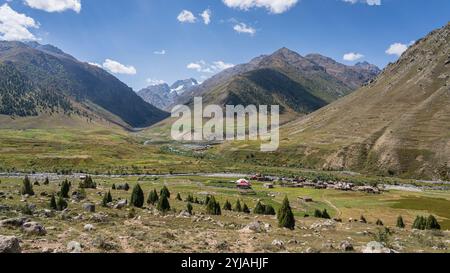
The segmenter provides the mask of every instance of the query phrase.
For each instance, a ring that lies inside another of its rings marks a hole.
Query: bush
[[[62,211],[66,209],[68,206],[68,204],[63,197],[59,196],[57,202],[56,201],[57,209],[58,211]]]
[[[379,226],[384,226],[384,223],[379,219],[376,221],[376,225]]]
[[[241,200],[237,200],[236,205],[235,203],[234,211],[237,212],[242,212],[242,207],[240,201]]]
[[[161,189],[160,193],[160,197],[161,196],[165,195],[169,200],[171,195],[169,189],[165,186]]]
[[[169,203],[167,195],[164,194],[160,196],[159,201],[157,206],[157,210],[164,213],[170,211],[171,207],[170,208],[170,203]]]
[[[265,213],[263,214],[268,215],[276,215],[275,209],[270,205],[266,205],[265,208]]]
[[[404,229],[405,227],[405,226],[402,216],[399,216],[397,219],[397,225],[396,223],[397,228],[399,228]]]
[[[225,211],[230,211],[232,210],[232,206],[230,202],[227,200],[226,201],[223,208]]]
[[[131,197],[131,205],[138,208],[142,208],[144,204],[144,199],[145,199],[143,190],[142,189],[139,184],[136,184],[134,188],[133,189]]]
[[[207,214],[214,215],[221,215],[221,209],[220,204],[218,201],[217,203],[215,199],[212,195],[212,197],[210,197],[208,202],[206,206],[206,210]]]
[[[59,195],[63,198],[69,198],[70,185],[67,179],[62,182],[60,191]]]
[[[33,190],[33,185],[32,187],[31,181],[30,181],[28,176],[25,176],[25,177],[23,181],[22,189],[21,190],[21,194],[24,195],[34,196],[35,194]]]
[[[80,182],[79,186],[80,188],[89,189],[96,189],[97,187],[96,183],[93,180],[90,176],[86,176],[83,181]]]
[[[427,220],[422,216],[417,216],[413,224],[412,228],[415,229],[421,230],[425,230],[427,225]]]
[[[191,203],[189,202],[188,201],[187,205],[186,209],[187,207],[187,212],[191,215],[192,215],[193,207]]]
[[[159,199],[156,189],[154,189],[154,190],[150,192],[148,197],[147,202],[148,204],[155,205],[159,200]]]
[[[362,215],[361,214],[360,221],[360,222],[366,224],[367,222],[366,218]]]
[[[278,212],[278,216],[279,227],[286,228],[293,230],[295,227],[295,219],[287,197],[286,196],[279,211]]]
[[[50,184],[49,179],[50,178],[46,177],[44,182],[43,185],[49,185]]]

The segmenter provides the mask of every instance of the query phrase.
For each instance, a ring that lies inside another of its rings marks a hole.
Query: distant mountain
[[[0,41],[0,70],[4,73],[0,73],[0,115],[22,116],[22,117],[39,115],[43,113],[63,113],[69,115],[73,114],[87,116],[94,116],[102,118],[111,122],[130,127],[143,127],[151,125],[165,118],[169,115],[145,102],[130,88],[113,76],[102,69],[79,61],[55,47],[50,45],[41,45],[35,42],[29,43]]]
[[[418,41],[405,52],[398,61],[388,66],[379,77],[356,92],[306,117],[288,124],[282,128],[283,141],[276,162],[333,170],[347,169],[384,175],[391,175],[425,179],[450,179],[450,23],[443,28],[433,31],[426,37]],[[357,66],[371,69],[369,65],[363,63]]]
[[[171,110],[167,108],[174,104],[178,98],[186,92],[188,92],[199,84],[195,79],[190,78],[185,80],[179,80],[170,86],[167,84],[152,85],[139,91],[137,94],[147,102],[162,110]]]
[[[251,62],[235,66],[220,73],[207,80],[202,84],[185,93],[176,99],[176,103],[191,104],[193,96],[202,96],[205,103],[222,105],[231,104],[279,104],[284,112],[309,113],[318,109],[337,99],[349,94],[362,85],[376,76],[379,69],[371,65],[365,67],[361,65],[351,67],[340,64],[329,58],[315,54],[304,57],[288,48],[283,48],[270,55],[265,55],[255,58]]]

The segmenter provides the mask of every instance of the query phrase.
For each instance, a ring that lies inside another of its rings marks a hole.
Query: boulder
[[[183,211],[176,217],[179,218],[189,218],[191,217],[191,213],[190,215],[187,211]]]
[[[267,232],[266,225],[263,223],[259,221],[256,221],[249,224],[239,231],[242,233],[260,233]]]
[[[82,253],[82,247],[80,243],[75,241],[72,241],[67,244],[67,252],[72,253]]]
[[[284,242],[280,240],[274,240],[272,243],[273,246],[282,247],[284,246]]]
[[[86,224],[84,227],[84,230],[88,232],[95,230],[95,229],[94,225],[90,224]]]
[[[17,237],[13,236],[1,236],[0,234],[0,253],[21,253],[21,249],[19,240]]]
[[[341,251],[347,252],[349,251],[353,251],[354,249],[353,245],[348,241],[343,241],[340,243],[340,247]]]
[[[126,200],[122,200],[118,201],[116,205],[113,207],[116,209],[120,209],[124,208],[128,205],[128,201]]]
[[[13,218],[7,219],[0,221],[0,227],[21,227],[27,220],[27,218],[21,217],[19,218]]]
[[[30,235],[43,236],[47,234],[47,232],[43,225],[39,224],[41,223],[33,222],[27,222],[22,225],[22,231],[27,234]]]
[[[96,208],[95,204],[91,203],[87,203],[83,204],[83,210],[84,210],[91,213],[95,213],[96,209]]]
[[[396,253],[394,250],[387,248],[381,243],[380,242],[372,241],[373,242],[369,242],[362,250],[362,253]]]

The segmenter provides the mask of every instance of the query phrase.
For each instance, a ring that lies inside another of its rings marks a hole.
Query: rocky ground
[[[112,192],[116,199],[106,207],[101,206],[102,195],[108,191],[109,185],[100,185],[97,189],[87,190],[87,198],[79,198],[75,191],[70,196],[68,209],[61,211],[53,211],[48,208],[49,194],[58,188],[58,184],[34,186],[36,196],[23,196],[19,193],[20,183],[13,181],[0,184],[0,252],[50,253],[107,252],[147,253],[186,252],[237,252],[282,252],[301,253],[334,252],[390,253],[405,252],[449,252],[450,242],[450,234],[446,231],[421,231],[382,226],[351,220],[338,221],[313,218],[296,218],[297,225],[293,231],[277,227],[276,216],[264,216],[226,211],[220,216],[206,215],[204,205],[194,205],[194,216],[184,211],[186,203],[182,201],[177,201],[173,195],[170,200],[173,210],[166,214],[161,214],[152,206],[147,205],[141,209],[129,207],[125,199],[131,192]]]

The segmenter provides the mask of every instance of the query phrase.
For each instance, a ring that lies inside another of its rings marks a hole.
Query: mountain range
[[[166,83],[154,85],[152,85],[139,91],[137,94],[141,97],[147,102],[153,105],[162,110],[170,110],[167,107],[174,104],[177,100],[179,96],[190,90],[199,84],[196,79],[190,78],[191,79],[179,80],[177,81],[170,86]]]
[[[0,109],[0,115],[25,117],[58,114],[83,116],[92,119],[101,119],[125,127],[144,127],[149,126],[167,117],[168,114],[145,102],[128,86],[101,68],[77,60],[70,55],[51,45],[44,45],[34,42],[29,43],[0,41]]]
[[[281,48],[272,54],[260,56],[247,63],[235,66],[221,72],[202,83],[183,93],[176,99],[175,104],[191,104],[194,96],[203,97],[204,104],[233,105],[241,104],[246,105],[252,104],[259,105],[279,105],[283,113],[310,113],[336,100],[349,94],[376,77],[380,71],[376,66],[366,63],[359,63],[354,66],[348,66],[337,62],[330,58],[315,54],[308,55],[304,57],[293,51],[286,48]]]

